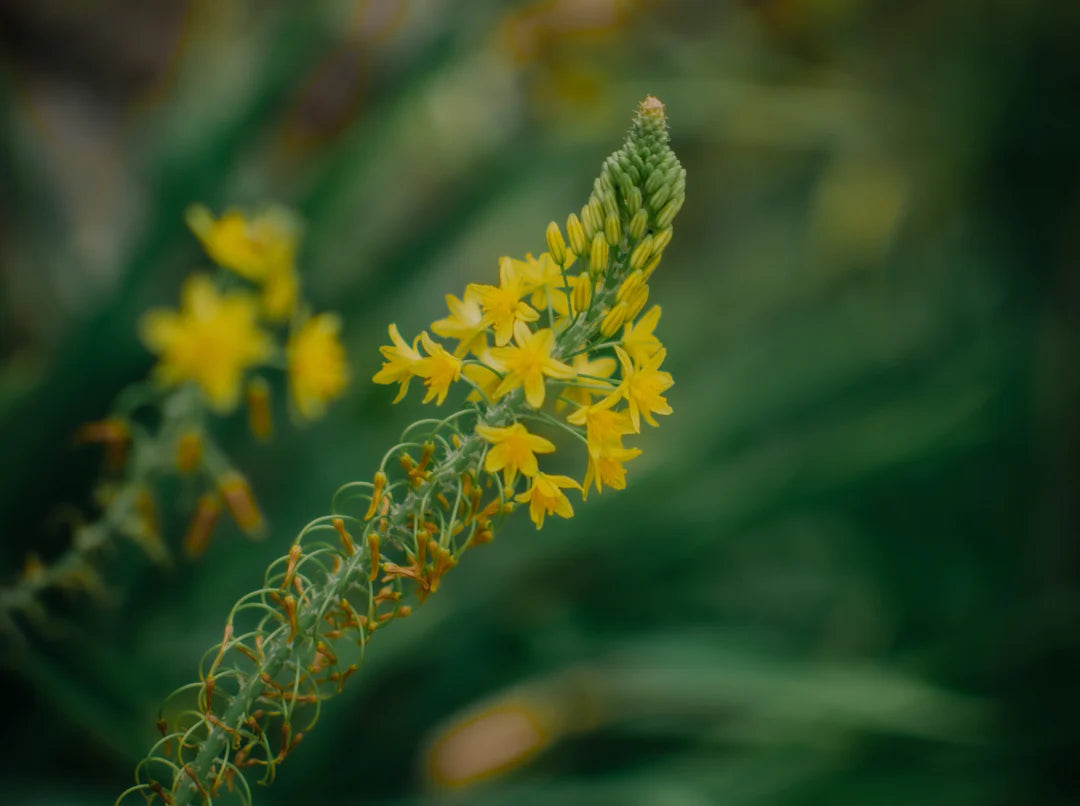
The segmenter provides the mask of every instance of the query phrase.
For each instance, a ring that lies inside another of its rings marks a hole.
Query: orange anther
[[[378,509],[387,480],[386,473],[379,471],[374,475],[373,489],[369,506],[367,512],[365,513],[364,520],[369,520],[374,517]]]
[[[380,537],[377,532],[371,531],[366,534],[369,551],[369,556],[370,568],[368,577],[370,581],[374,581],[379,572],[380,556]]]
[[[182,474],[189,474],[195,472],[201,464],[203,456],[203,443],[201,432],[195,428],[182,433],[176,443],[176,462],[177,468]]]
[[[204,553],[221,512],[221,501],[216,493],[210,492],[201,496],[198,500],[190,523],[183,542],[185,553],[190,557],[198,557]]]
[[[245,479],[235,471],[228,471],[219,480],[219,488],[229,510],[238,525],[246,532],[253,535],[261,531],[263,524],[262,516],[255,501],[250,487]]]
[[[355,546],[349,533],[346,531],[343,519],[339,518],[333,518],[332,523],[333,527],[337,530],[340,540],[347,555],[350,556],[355,552]]]
[[[290,549],[288,556],[286,571],[282,582],[279,589],[284,590],[291,585],[294,577],[297,565],[301,556],[302,550],[300,544],[294,544]]]

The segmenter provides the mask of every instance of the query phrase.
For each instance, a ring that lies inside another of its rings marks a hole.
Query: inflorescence
[[[357,671],[371,637],[436,592],[443,577],[470,547],[490,542],[505,515],[524,504],[538,530],[548,515],[573,516],[567,491],[625,487],[625,464],[641,453],[622,442],[672,410],[662,395],[674,382],[661,366],[667,354],[655,334],[661,308],[646,309],[649,282],[672,235],[671,222],[684,201],[685,173],[669,146],[663,104],[650,96],[641,103],[624,146],[605,161],[588,202],[561,227],[553,221],[546,230],[548,252],[521,260],[501,258],[497,285],[469,284],[462,298],[447,296],[448,314],[408,343],[392,324],[375,383],[398,384],[397,402],[417,379],[425,388],[424,401],[442,405],[462,381],[469,390],[462,405],[446,417],[416,421],[384,456],[372,480],[345,484],[335,496],[331,513],[307,525],[287,554],[269,567],[263,587],[238,600],[227,620],[222,640],[204,656],[198,681],[177,691],[164,708],[159,726],[163,735],[136,770],[136,784],[120,797],[137,794],[169,804],[211,801],[228,791],[250,803],[250,789],[242,770],[255,766],[266,783],[316,720],[322,704]],[[556,452],[555,435],[570,431],[585,448],[582,478],[542,470]]]
[[[81,426],[75,441],[101,444],[105,451],[105,476],[96,493],[99,512],[93,519],[77,518],[69,548],[49,564],[30,554],[18,581],[0,592],[0,627],[18,635],[16,618],[47,625],[50,618],[41,598],[52,589],[106,596],[106,587],[96,568],[96,558],[114,539],[127,538],[140,545],[154,562],[165,563],[172,557],[160,523],[158,485],[166,476],[177,475],[184,481],[182,499],[190,503],[191,518],[182,543],[188,557],[201,556],[224,509],[246,534],[258,537],[264,530],[263,517],[248,484],[213,438],[211,415],[229,415],[245,398],[252,436],[268,441],[273,431],[271,387],[263,373],[285,368],[293,413],[302,421],[320,417],[328,403],[343,392],[349,380],[345,355],[339,340],[340,319],[330,312],[309,316],[300,296],[295,260],[299,235],[298,222],[280,208],[249,215],[233,210],[216,220],[205,207],[195,206],[188,213],[189,224],[220,270],[214,275],[196,272],[184,282],[179,310],[158,309],[147,312],[139,325],[143,342],[158,358],[152,378],[129,386],[118,397],[108,418]]]

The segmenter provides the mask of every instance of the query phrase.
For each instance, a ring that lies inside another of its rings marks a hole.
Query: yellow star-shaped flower
[[[673,411],[661,393],[673,385],[674,381],[670,373],[658,369],[666,356],[666,349],[661,349],[648,359],[638,362],[632,360],[625,350],[618,346],[615,348],[622,370],[622,379],[617,389],[602,402],[610,404],[623,397],[629,402],[629,411],[635,432],[640,432],[640,420],[642,416],[650,425],[658,426],[652,414],[669,414]]]
[[[662,345],[654,333],[661,314],[661,306],[654,306],[635,323],[626,323],[622,342],[622,346],[634,361],[643,362],[650,358],[661,349]]]
[[[273,350],[270,338],[257,324],[258,305],[248,293],[236,291],[220,294],[208,276],[196,273],[183,285],[180,311],[160,309],[148,311],[140,322],[141,338],[148,348],[160,357],[155,372],[160,382],[170,385],[191,381],[198,385],[212,407],[219,411],[230,411],[237,403],[244,374],[248,369],[266,360]]]
[[[453,354],[459,357],[464,356],[471,350],[478,355],[486,344],[485,333],[487,326],[480,303],[480,297],[475,288],[471,287],[465,291],[463,300],[449,293],[445,298],[450,315],[432,323],[431,330],[440,337],[457,339],[459,343]]]
[[[491,326],[494,331],[496,345],[501,346],[510,342],[517,324],[538,321],[539,313],[525,302],[521,301],[526,292],[526,286],[520,272],[515,268],[513,259],[505,257],[500,262],[500,286],[470,284],[467,288],[467,293],[475,294],[484,313],[485,323]]]
[[[545,376],[564,380],[574,377],[574,368],[553,358],[551,354],[554,344],[554,333],[546,328],[532,333],[524,323],[519,323],[514,332],[515,346],[493,348],[490,352],[490,364],[505,375],[494,393],[499,397],[520,386],[524,386],[526,402],[533,408],[541,408],[545,398]]]
[[[529,502],[529,515],[538,530],[542,527],[546,515],[555,514],[565,518],[571,518],[574,513],[569,500],[561,488],[570,488],[581,490],[581,485],[574,479],[564,475],[552,475],[541,472],[536,475],[530,488],[514,497],[516,502],[523,503]]]
[[[569,314],[569,304],[566,284],[563,271],[548,252],[544,252],[537,259],[528,253],[524,262],[511,259],[517,273],[522,278],[525,294],[531,294],[530,301],[533,307],[539,310],[546,310],[549,304],[554,312],[562,317]],[[572,257],[568,266],[574,262]]]
[[[606,385],[591,378],[610,378],[618,365],[615,359],[608,357],[603,357],[591,359],[587,353],[580,353],[573,358],[573,367],[577,375],[575,385],[567,387],[562,393],[564,397],[583,406],[587,406],[592,402],[594,395],[603,393],[611,389],[610,384]]]
[[[637,448],[627,448],[611,445],[606,445],[596,454],[590,453],[584,482],[583,499],[586,499],[591,483],[595,481],[596,491],[601,492],[604,484],[616,489],[624,489],[626,485],[626,470],[623,463],[635,458],[641,454],[641,450]]]
[[[610,403],[603,401],[596,404],[581,407],[567,417],[567,421],[572,424],[586,427],[587,448],[590,456],[597,457],[608,448],[622,448],[622,436],[636,432],[630,417],[625,411],[615,412]]]
[[[400,383],[400,389],[393,402],[398,403],[407,392],[410,381],[416,374],[416,369],[422,357],[416,349],[417,337],[411,346],[401,337],[396,324],[389,324],[388,331],[393,345],[382,345],[379,349],[385,360],[381,368],[372,378],[373,382],[380,384]]]
[[[339,338],[341,320],[336,314],[324,313],[312,317],[293,333],[286,350],[288,363],[290,391],[298,414],[307,419],[313,419],[323,415],[327,403],[341,395],[348,383],[349,375],[345,352]]]
[[[555,445],[550,441],[537,435],[532,434],[519,422],[506,427],[493,427],[480,424],[476,426],[476,433],[493,445],[486,455],[484,467],[488,472],[496,473],[502,469],[506,485],[511,488],[515,480],[517,473],[521,472],[524,476],[535,477],[539,472],[536,454],[555,452]]]
[[[430,337],[425,331],[419,335],[427,356],[418,361],[413,371],[416,376],[424,378],[424,383],[428,390],[422,402],[426,403],[434,398],[437,405],[441,405],[447,396],[450,385],[460,378],[462,364],[461,360],[452,355]]]

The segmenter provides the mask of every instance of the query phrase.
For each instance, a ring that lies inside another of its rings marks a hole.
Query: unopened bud
[[[611,337],[620,329],[626,320],[627,308],[626,304],[622,302],[618,302],[612,309],[607,312],[601,322],[600,331],[604,337]]]
[[[642,270],[635,270],[629,274],[619,287],[616,293],[616,300],[620,302],[625,302],[637,292],[644,284],[644,278]]]
[[[662,253],[657,251],[649,260],[643,270],[644,279],[648,280],[660,263],[662,258]]]
[[[117,473],[124,467],[131,439],[130,431],[125,421],[118,418],[109,418],[104,420],[84,424],[76,432],[75,439],[77,443],[99,443],[105,446],[106,467],[110,473]]]
[[[575,255],[581,256],[585,254],[587,242],[583,226],[580,220],[576,214],[571,213],[567,220],[567,236],[569,240],[570,248]]]
[[[373,483],[373,488],[369,507],[364,517],[364,520],[369,520],[376,515],[387,480],[386,474],[382,471],[375,472]]]
[[[270,404],[270,391],[268,383],[262,377],[253,377],[247,385],[246,394],[248,409],[248,420],[250,432],[258,441],[266,441],[270,439],[273,431],[272,414]]]
[[[160,529],[160,521],[157,502],[150,488],[142,485],[138,491],[135,503],[137,518],[128,533],[147,553],[152,560],[159,563],[164,563],[168,561],[168,552],[163,541]]]
[[[263,524],[262,515],[256,503],[251,489],[246,480],[237,471],[227,471],[219,480],[219,489],[227,507],[236,522],[241,529],[250,535],[254,535],[261,531]]]
[[[598,219],[595,214],[595,211],[591,203],[587,203],[581,210],[581,219],[586,237],[590,242],[595,232],[602,228],[602,217]]]
[[[662,252],[670,242],[672,238],[673,231],[670,225],[654,235],[653,246],[653,254],[658,255]]]
[[[648,259],[652,254],[653,246],[653,240],[651,235],[646,235],[636,247],[631,254],[629,265],[632,270],[636,270],[643,269]]]
[[[616,215],[608,215],[605,220],[604,233],[609,245],[616,246],[621,239],[621,227],[619,217],[616,213]]]
[[[200,556],[205,552],[210,538],[221,513],[221,503],[219,497],[212,491],[201,496],[197,501],[194,513],[185,536],[183,544],[185,553],[192,558]]]
[[[560,229],[556,222],[552,221],[547,225],[546,236],[546,240],[550,254],[557,265],[561,266],[565,265],[566,255],[566,245]]]
[[[650,174],[646,180],[644,188],[645,192],[652,194],[664,184],[665,180],[665,175],[662,169],[656,167]]]
[[[649,197],[649,205],[651,209],[658,212],[669,199],[671,197],[672,189],[670,185],[663,185],[654,193]]]
[[[603,231],[604,220],[606,216],[604,205],[601,200],[594,195],[589,198],[588,206],[590,210],[590,217],[594,225],[594,231]]]
[[[612,216],[618,216],[619,212],[618,204],[614,193],[609,190],[601,196],[602,210],[603,217],[601,219]]]
[[[657,226],[661,228],[665,228],[670,226],[675,216],[681,208],[683,201],[683,197],[679,196],[668,201],[662,209],[657,213],[656,220]]]
[[[632,321],[641,311],[647,302],[649,295],[649,287],[643,283],[626,301],[626,321]]]
[[[648,223],[648,217],[644,208],[640,208],[635,212],[630,221],[628,227],[628,233],[631,238],[635,240],[642,238],[646,231]]]
[[[605,270],[608,265],[609,250],[607,240],[602,232],[596,232],[593,238],[590,254],[590,273],[597,274]]]
[[[186,474],[195,472],[201,465],[203,454],[203,442],[200,430],[192,429],[181,434],[177,441],[176,450],[176,465],[179,472]]]
[[[573,289],[571,293],[570,300],[572,306],[575,313],[580,313],[587,310],[591,302],[593,281],[588,273],[580,275],[573,281]]]

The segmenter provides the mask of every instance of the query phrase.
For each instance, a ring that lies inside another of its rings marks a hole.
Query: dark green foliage
[[[517,685],[553,709],[597,712],[516,773],[461,797],[470,804],[1067,803],[1075,796],[1078,705],[1077,383],[1080,17],[1069,3],[678,2],[638,5],[619,28],[585,34],[512,3],[426,3],[382,34],[375,16],[346,23],[338,4],[253,4],[234,18],[200,12],[142,35],[177,61],[125,73],[122,47],[90,47],[137,2],[65,26],[24,1],[3,12],[5,45],[0,158],[0,557],[5,578],[16,574],[27,550],[53,555],[64,546],[63,507],[88,507],[96,470],[91,451],[70,446],[76,425],[103,415],[116,392],[150,366],[134,335],[139,311],[175,297],[182,276],[203,259],[181,220],[187,203],[292,204],[309,222],[301,264],[309,299],[342,312],[356,383],[325,421],[254,447],[237,415],[222,438],[266,506],[271,538],[255,545],[223,529],[202,561],[160,572],[127,543],[100,559],[114,606],[60,598],[50,604],[63,630],[4,651],[1,798],[6,803],[111,803],[154,738],[157,704],[193,674],[200,653],[220,638],[224,614],[344,481],[369,477],[375,461],[420,409],[369,383],[390,320],[411,334],[442,312],[442,295],[493,275],[498,255],[544,250],[544,223],[578,206],[629,109],[649,92],[666,103],[673,146],[687,171],[687,198],[652,286],[675,384],[663,430],[646,434],[625,493],[607,490],[538,536],[523,516],[446,578],[437,600],[372,643],[362,679],[336,699],[257,803],[425,803],[422,750],[440,722]],[[166,523],[176,546],[184,522]]]

